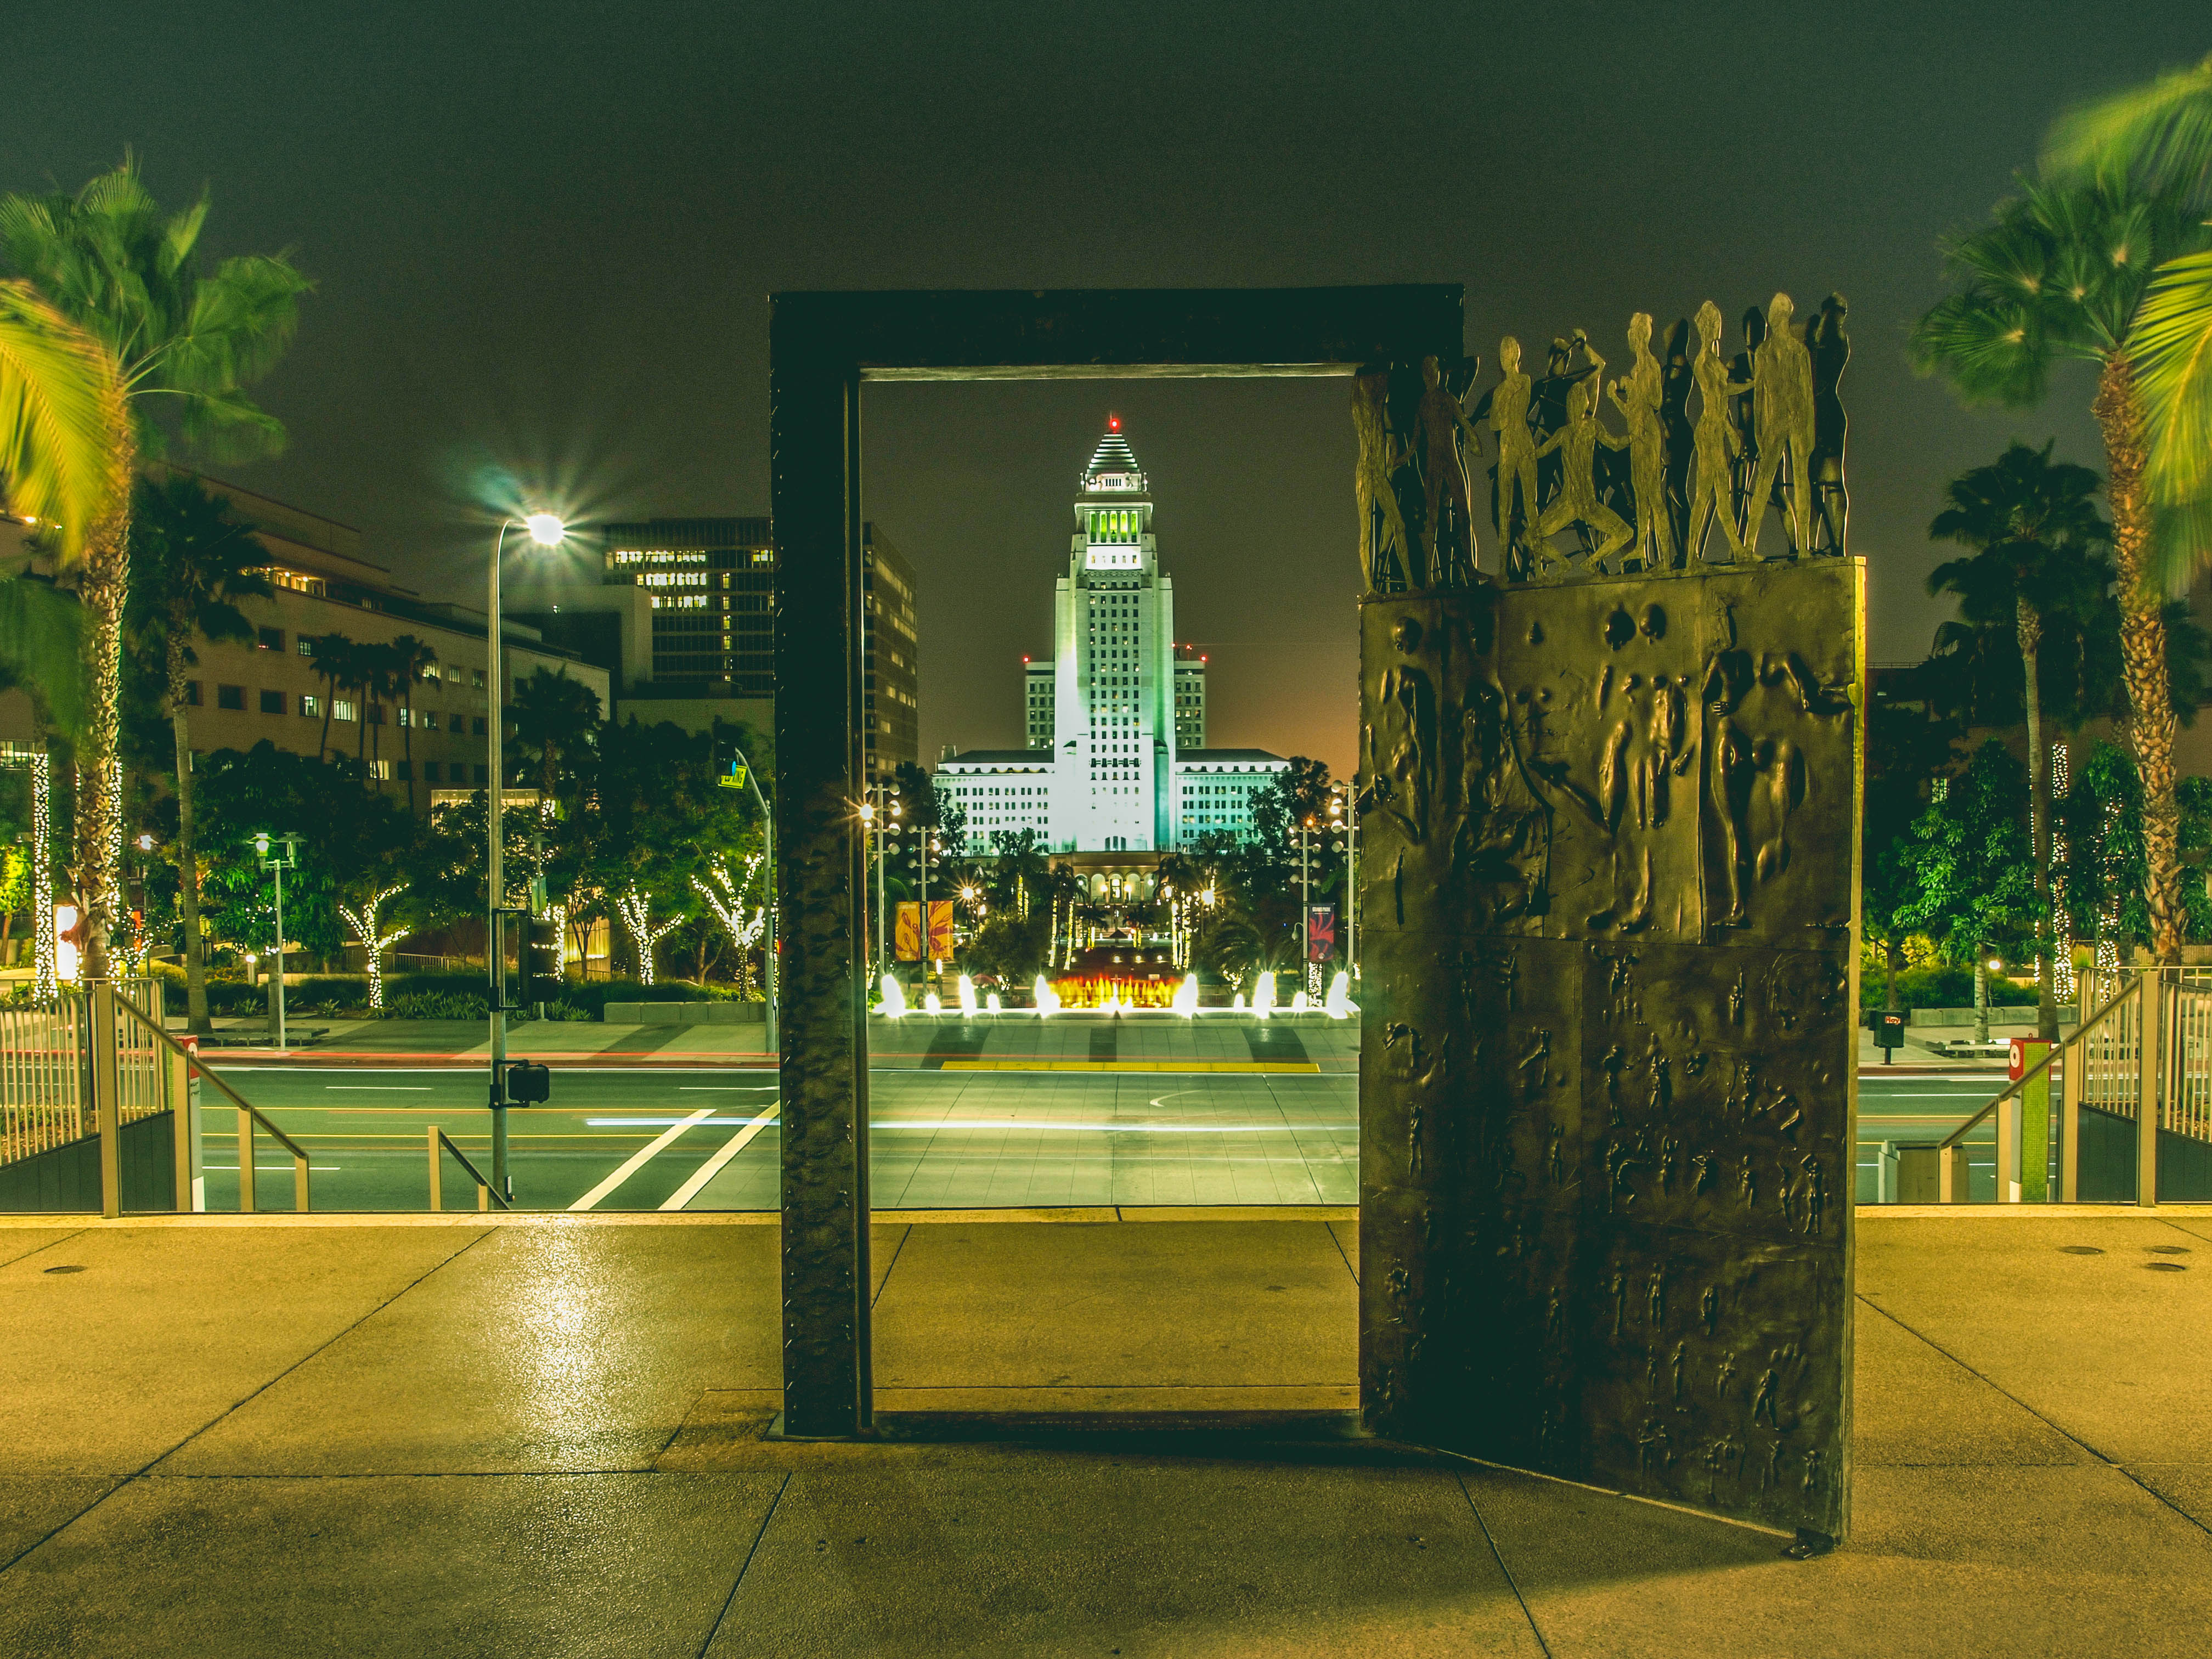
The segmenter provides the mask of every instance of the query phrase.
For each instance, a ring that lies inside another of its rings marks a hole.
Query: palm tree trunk
[[[323,701],[323,719],[318,753],[318,763],[324,761],[327,757],[329,732],[333,712],[333,702],[336,686],[335,676],[327,670],[319,668],[319,673],[325,682],[325,690]]]
[[[2180,962],[2185,911],[2181,896],[2173,751],[2176,727],[2167,668],[2163,588],[2152,565],[2152,516],[2143,478],[2148,448],[2145,414],[2130,359],[2117,350],[2105,358],[2093,407],[2107,453],[2107,489],[2122,611],[2120,640],[2130,709],[2129,732],[2142,790],[2147,878],[2146,894],[2154,960],[2164,965]]]
[[[116,854],[120,831],[117,805],[108,787],[118,758],[123,610],[128,588],[131,497],[137,456],[135,441],[126,416],[113,428],[122,434],[109,451],[107,506],[87,532],[79,593],[88,623],[85,634],[88,701],[86,739],[79,752],[79,770],[89,787],[80,787],[76,815],[75,867],[83,920],[82,974],[88,981],[110,976],[109,946],[120,893]]]
[[[1990,1021],[1986,946],[1977,944],[1973,968],[1974,977],[1973,1031],[1976,1042],[1990,1042]]]
[[[2043,739],[2039,692],[2040,616],[2024,597],[2016,600],[2016,629],[2022,656],[2031,793],[2031,856],[2034,872],[2037,911],[2034,918],[2038,985],[2038,1036],[2055,1042],[2059,1036],[2056,995],[2053,931],[2048,912],[2051,892],[2048,753]]]
[[[187,1000],[188,1030],[200,1035],[212,1031],[206,987],[197,866],[194,781],[189,727],[189,708],[185,699],[186,646],[190,623],[172,615],[167,645],[167,681],[174,746],[178,829],[176,848],[179,907],[184,927],[184,967]]]
[[[408,786],[409,810],[410,816],[416,811],[416,793],[411,756],[412,704],[411,690],[403,708],[402,720],[403,743]]]

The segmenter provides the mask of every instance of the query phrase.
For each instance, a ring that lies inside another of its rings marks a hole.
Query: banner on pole
[[[914,902],[901,902],[896,908],[895,948],[896,959],[903,962],[919,961],[921,957],[920,904]]]
[[[950,900],[931,900],[929,903],[927,954],[932,960],[948,959],[954,952],[954,902]]]
[[[1336,939],[1336,913],[1334,905],[1316,905],[1309,907],[1307,936],[1309,962],[1326,962],[1334,956]]]

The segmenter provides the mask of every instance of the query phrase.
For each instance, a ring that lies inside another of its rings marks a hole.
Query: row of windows
[[[463,735],[465,725],[470,736],[488,737],[488,717],[442,714],[434,709],[397,708],[398,726]],[[224,711],[246,712],[249,689],[240,685],[217,684],[215,707]],[[279,690],[263,689],[255,693],[259,714],[282,715],[287,712],[288,694]],[[332,697],[328,700],[329,718],[337,722],[354,722],[362,717],[358,704],[351,698]],[[301,717],[319,720],[325,715],[325,698],[318,694],[298,694],[297,712]],[[203,684],[196,680],[186,682],[185,702],[190,707],[203,707]],[[374,704],[366,712],[369,725],[385,725],[385,704]]]

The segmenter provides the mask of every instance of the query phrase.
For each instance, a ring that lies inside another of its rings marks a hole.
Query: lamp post
[[[501,578],[504,538],[511,528],[525,527],[532,543],[542,547],[557,546],[566,538],[566,527],[556,515],[541,513],[501,521],[495,538],[488,577],[487,687],[489,708],[489,730],[487,951],[489,986],[489,1098],[493,1133],[493,1178],[503,1198],[512,1200],[505,1082],[506,1029],[503,1000],[503,948],[497,913],[503,908],[503,665]]]
[[[283,894],[283,874],[287,868],[296,868],[297,836],[274,838],[265,830],[254,835],[252,841],[263,868],[273,872],[275,879],[275,922],[274,969],[271,981],[270,1004],[276,1030],[276,1048],[281,1053],[286,1047],[284,985],[284,937]],[[282,839],[285,850],[282,857],[272,854],[272,839]]]

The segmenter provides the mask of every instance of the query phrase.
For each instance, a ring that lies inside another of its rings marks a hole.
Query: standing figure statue
[[[1736,528],[1730,464],[1738,446],[1737,434],[1729,416],[1729,398],[1750,388],[1732,381],[1717,350],[1723,322],[1717,305],[1707,300],[1695,314],[1699,343],[1692,369],[1701,401],[1695,429],[1695,478],[1690,506],[1692,527],[1686,546],[1686,557],[1700,561],[1713,524],[1717,520],[1729,544],[1730,562],[1746,556],[1747,549]]]
[[[1421,362],[1423,392],[1419,410],[1425,505],[1424,524],[1429,580],[1445,586],[1471,583],[1476,568],[1476,544],[1462,441],[1475,436],[1454,389],[1447,386],[1438,357],[1428,355]],[[1468,364],[1462,373],[1471,380],[1475,365]]]
[[[1372,592],[1403,592],[1415,554],[1397,501],[1393,474],[1403,459],[1388,422],[1387,404],[1389,375],[1387,368],[1362,373],[1354,379],[1352,403],[1358,446],[1355,477],[1363,577]]]
[[[1632,356],[1629,374],[1612,383],[1609,395],[1627,424],[1635,522],[1632,556],[1648,569],[1672,568],[1674,560],[1674,538],[1666,501],[1666,464],[1662,375],[1659,363],[1649,349],[1653,322],[1648,313],[1632,314],[1626,332]]]
[[[1685,562],[1690,527],[1691,476],[1695,451],[1694,426],[1688,409],[1693,382],[1690,321],[1679,318],[1668,330],[1662,370],[1662,422],[1665,441],[1666,471],[1665,515],[1671,527],[1676,568]]]
[[[1730,398],[1730,416],[1739,444],[1730,466],[1737,532],[1747,546],[1755,542],[1755,527],[1765,509],[1764,503],[1753,504],[1752,495],[1758,472],[1759,441],[1758,413],[1753,392],[1759,351],[1768,332],[1764,314],[1754,306],[1743,312],[1741,321],[1744,349],[1730,359],[1729,375],[1741,390]]]
[[[1539,541],[1570,526],[1587,526],[1597,539],[1589,556],[1591,568],[1602,571],[1605,561],[1631,542],[1633,533],[1627,523],[1597,498],[1594,471],[1598,446],[1620,451],[1630,442],[1608,432],[1596,416],[1596,379],[1593,377],[1576,380],[1567,393],[1565,425],[1536,451],[1540,457],[1557,449],[1563,458],[1559,492],[1535,526]]]
[[[1517,340],[1509,335],[1499,341],[1500,383],[1488,395],[1488,419],[1497,447],[1495,491],[1498,544],[1506,559],[1508,576],[1525,579],[1528,573],[1524,542],[1517,542],[1513,532],[1515,491],[1518,489],[1520,514],[1524,526],[1534,523],[1539,514],[1536,474],[1536,453],[1527,421],[1533,383],[1520,368],[1521,348]],[[1518,546],[1524,550],[1516,561],[1513,550]]]
[[[1788,295],[1777,293],[1770,304],[1766,337],[1754,351],[1753,397],[1759,449],[1757,475],[1749,501],[1750,517],[1744,538],[1747,547],[1755,551],[1762,518],[1786,455],[1790,468],[1784,525],[1791,552],[1809,551],[1812,482],[1809,464],[1814,434],[1814,382],[1811,356],[1793,326],[1794,305]]]
[[[1838,555],[1847,550],[1848,501],[1844,468],[1848,417],[1839,394],[1839,382],[1850,357],[1850,343],[1844,326],[1848,310],[1843,295],[1833,292],[1825,299],[1808,339],[1813,379],[1814,441],[1811,461],[1814,523],[1809,531],[1814,550]]]

